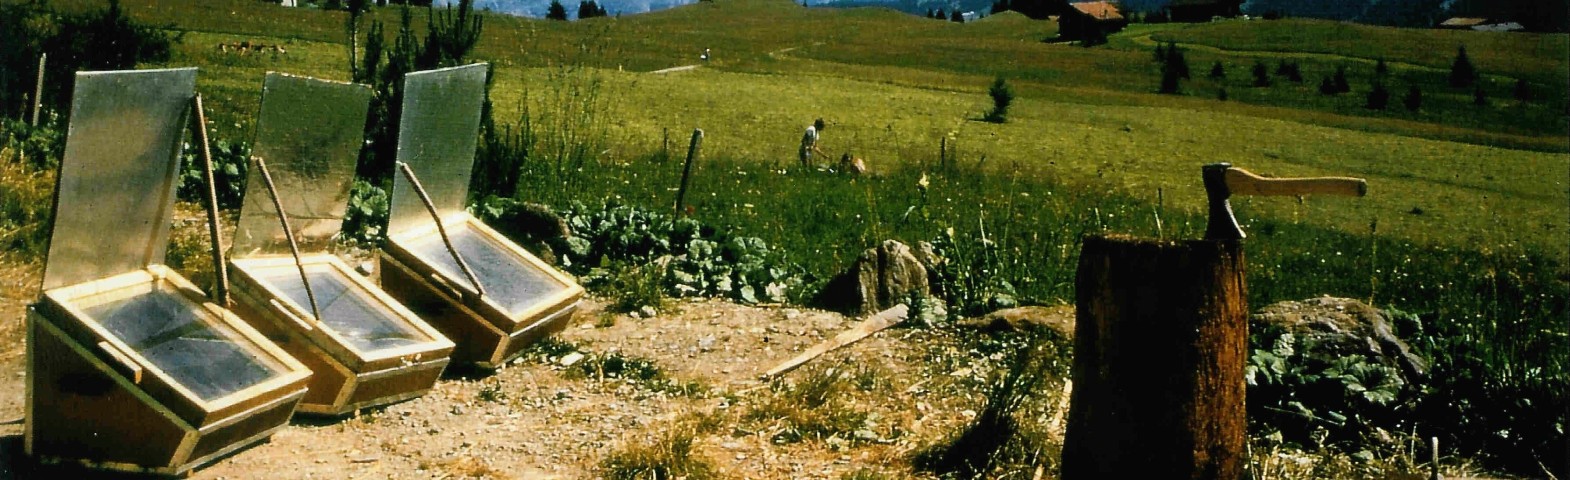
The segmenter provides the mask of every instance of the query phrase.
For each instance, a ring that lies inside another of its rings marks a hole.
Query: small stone
[[[455,415],[464,415],[464,410],[461,404],[454,404],[450,410],[450,414]]]
[[[702,338],[698,341],[698,347],[700,351],[707,352],[713,350],[716,339],[713,335],[709,335]]]
[[[559,361],[559,364],[563,366],[571,366],[581,361],[585,358],[585,355],[579,352],[573,352],[563,356]]]
[[[646,305],[639,308],[638,312],[642,315],[643,318],[652,318],[657,315],[657,311],[651,306]]]

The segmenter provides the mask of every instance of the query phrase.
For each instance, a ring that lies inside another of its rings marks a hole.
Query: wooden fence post
[[[35,127],[38,125],[41,107],[41,101],[42,91],[44,84],[47,53],[42,53],[39,58],[37,76],[33,101],[33,110],[30,125]]]
[[[1062,456],[1062,479],[1113,478],[1240,479],[1244,472],[1246,423],[1244,369],[1247,341],[1247,313],[1243,255],[1238,241],[1153,241],[1121,236],[1097,236],[1084,239],[1076,280],[1077,313],[1071,401]]]
[[[680,185],[674,207],[674,213],[679,216],[684,214],[685,198],[694,164],[699,154],[703,133],[702,129],[695,129],[692,136],[686,160]]]

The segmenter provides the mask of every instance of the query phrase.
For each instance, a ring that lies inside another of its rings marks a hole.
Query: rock
[[[585,355],[579,352],[572,352],[565,355],[560,359],[558,363],[563,366],[571,366],[581,361],[585,358]]]
[[[886,240],[877,247],[864,251],[851,267],[828,282],[813,303],[823,308],[853,315],[868,315],[888,308],[903,302],[912,293],[926,295],[930,293],[927,268],[917,257],[909,246],[894,240]]]
[[[1399,369],[1409,385],[1425,377],[1428,366],[1426,360],[1412,353],[1410,347],[1394,334],[1389,314],[1354,299],[1326,297],[1306,300],[1279,302],[1262,308],[1250,317],[1251,328],[1278,327],[1299,337],[1316,339],[1319,344],[1327,346],[1332,353],[1343,355],[1362,355]]]
[[[958,322],[958,326],[981,329],[988,331],[1014,331],[1018,332],[1035,331],[1050,331],[1064,339],[1073,339],[1075,324],[1074,306],[1065,305],[1056,307],[1031,306],[1012,308],[994,311],[979,318],[967,319]]]

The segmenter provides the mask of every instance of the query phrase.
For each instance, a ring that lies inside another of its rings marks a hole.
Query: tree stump
[[[1062,457],[1063,479],[1112,478],[1239,479],[1244,471],[1246,422],[1244,366],[1247,343],[1247,311],[1242,250],[1237,241],[1201,241],[1161,242],[1116,236],[1085,238],[1076,279],[1077,313],[1071,402]]]

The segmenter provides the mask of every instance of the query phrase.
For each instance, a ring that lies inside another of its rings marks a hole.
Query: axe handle
[[[1225,172],[1225,183],[1229,192],[1234,195],[1287,196],[1314,194],[1324,194],[1350,196],[1365,196],[1368,189],[1365,179],[1346,177],[1326,177],[1275,179],[1262,177],[1240,168],[1232,167]]]

